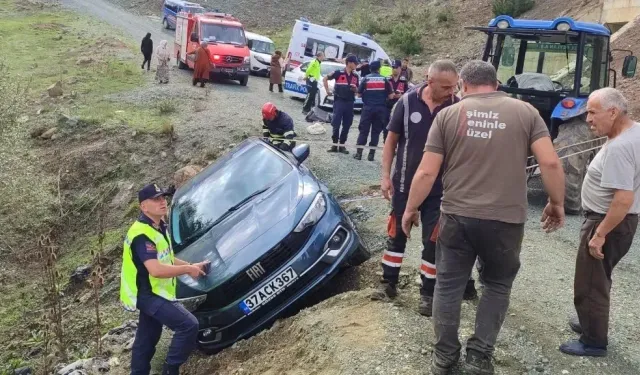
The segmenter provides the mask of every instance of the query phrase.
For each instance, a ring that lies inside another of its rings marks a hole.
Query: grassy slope
[[[45,222],[56,219],[56,171],[45,170],[38,145],[28,138],[29,129],[40,126],[55,127],[56,112],[74,115],[97,127],[126,124],[137,129],[157,131],[171,118],[160,114],[156,108],[105,100],[103,96],[133,89],[144,85],[147,80],[140,71],[137,60],[132,59],[138,49],[117,31],[95,20],[56,8],[17,7],[12,0],[0,0],[0,59],[8,66],[11,76],[29,85],[26,112],[29,120],[10,129],[4,133],[0,143],[0,197],[0,227],[3,233],[0,252],[7,262],[0,270],[0,335],[8,349],[0,351],[0,373],[5,369],[22,364],[20,359],[30,346],[35,347],[41,342],[42,334],[31,318],[39,319],[42,289],[41,282],[41,266],[34,256],[36,234],[46,226]],[[74,235],[71,243],[61,244],[63,248],[58,264],[65,285],[72,269],[91,260],[90,249],[97,246],[93,228],[86,228],[86,232]],[[66,95],[74,91],[78,94],[74,100],[52,100],[46,97],[46,88],[57,81],[61,81]],[[107,232],[105,243],[106,247],[121,242],[122,228],[112,228]],[[104,311],[107,321],[104,327],[117,322],[117,310],[107,306]],[[77,64],[81,57],[92,58],[94,62],[87,64]],[[39,116],[34,112],[43,108],[45,114]],[[15,339],[15,343],[10,342],[4,338]]]

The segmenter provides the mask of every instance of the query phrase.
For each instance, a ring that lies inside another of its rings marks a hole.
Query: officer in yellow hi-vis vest
[[[208,262],[193,264],[175,258],[164,218],[167,212],[167,202],[165,197],[170,194],[161,189],[155,184],[148,184],[138,192],[141,214],[128,230],[123,247],[120,298],[125,308],[130,311],[140,310],[139,322],[132,350],[131,375],[149,374],[151,369],[150,363],[155,352],[155,348],[161,336],[163,324],[175,332],[162,371],[162,375],[178,375],[180,366],[187,360],[196,343],[199,321],[176,300],[176,277],[186,274],[194,278],[204,275]]]

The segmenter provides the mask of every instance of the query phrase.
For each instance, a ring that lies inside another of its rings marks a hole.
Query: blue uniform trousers
[[[354,116],[354,102],[340,99],[341,98],[335,98],[333,105],[333,113],[332,124],[333,130],[332,139],[333,143],[345,144],[347,139],[349,130],[352,124]],[[342,129],[339,128],[342,124]]]
[[[357,141],[357,145],[366,145],[367,139],[371,131],[371,137],[369,146],[378,146],[380,133],[382,132],[384,127],[386,126],[385,121],[387,117],[387,109],[385,105],[378,105],[374,106],[370,105],[364,105],[359,124],[359,135]]]
[[[140,310],[139,320],[132,350],[131,369],[131,375],[149,375],[151,368],[150,363],[155,353],[157,344],[161,336],[163,324],[175,332],[165,361],[169,365],[178,366],[186,362],[191,352],[195,348],[199,324],[194,315],[177,302],[172,302],[154,295],[139,295],[136,307]]]

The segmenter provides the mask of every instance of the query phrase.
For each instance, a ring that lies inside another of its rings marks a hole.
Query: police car
[[[311,61],[308,61],[286,73],[283,90],[287,94],[293,98],[305,99],[307,95],[307,90],[305,76],[305,72]],[[318,84],[318,93],[316,96],[316,106],[322,108],[333,108],[333,97],[328,97],[322,81]],[[337,70],[345,70],[345,65],[343,63],[326,59],[321,64],[321,76],[323,77]],[[356,97],[354,108],[361,110],[363,105],[361,98]],[[333,90],[335,80],[328,81],[329,90]]]

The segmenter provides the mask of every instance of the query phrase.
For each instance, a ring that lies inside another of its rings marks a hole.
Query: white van
[[[369,36],[365,34],[359,35],[348,31],[344,31],[324,26],[311,23],[305,18],[298,19],[294,26],[286,57],[288,61],[287,67],[287,71],[291,71],[305,62],[314,58],[317,52],[324,52],[326,58],[333,59],[340,61],[345,58],[348,54],[354,54],[361,60],[373,61],[379,59],[389,59],[387,53]]]
[[[250,72],[256,74],[268,75],[270,71],[270,64],[272,55],[275,53],[275,46],[272,40],[265,36],[246,31],[245,35],[248,41],[248,46],[250,50],[250,54],[251,58],[250,63]]]

